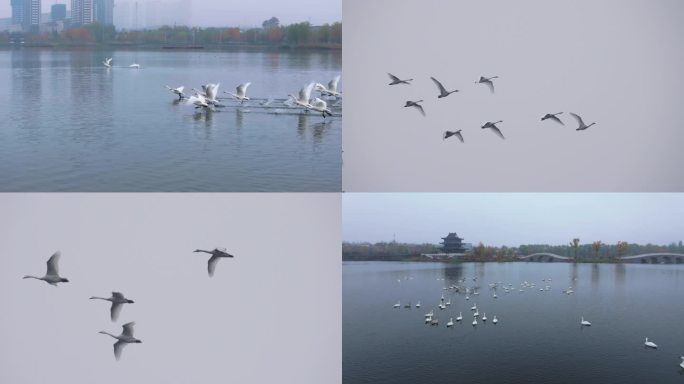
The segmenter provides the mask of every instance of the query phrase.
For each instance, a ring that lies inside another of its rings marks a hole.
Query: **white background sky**
[[[275,16],[279,18],[282,24],[287,24],[304,21],[309,21],[315,25],[340,21],[342,17],[342,7],[341,0],[290,0],[286,1],[272,0],[231,1],[221,0],[186,0],[191,3],[192,20],[194,26],[260,26],[263,21]],[[51,5],[58,3],[66,4],[69,9],[71,5],[71,0],[42,0],[42,13],[49,13]],[[9,0],[3,0],[0,4],[0,18],[11,17],[11,8]],[[177,3],[179,0],[138,0],[141,10],[147,2],[156,1],[162,4],[167,3]],[[115,0],[115,5],[123,1]],[[124,0],[129,3],[135,0]]]
[[[49,376],[52,381],[77,383],[341,383],[341,331],[340,194],[261,194],[0,194],[0,300],[2,307],[0,322],[0,383],[44,383]],[[144,343],[126,346],[121,361],[113,359],[113,338],[96,332],[103,330],[119,335],[122,323],[137,320],[136,335]],[[27,274],[43,276],[47,260],[54,251],[61,250],[60,274],[71,281],[55,288],[42,281],[21,278]],[[109,321],[109,302],[87,300],[91,296],[106,296],[117,289],[136,302],[124,307],[117,323]],[[236,258],[219,260],[214,278],[207,277],[207,254],[193,253],[193,249],[225,246]]]
[[[577,236],[584,243],[600,240],[606,243],[625,241],[643,244],[667,244],[684,239],[684,194],[573,194],[551,193],[540,194],[510,193],[479,194],[467,193],[438,194],[432,193],[345,193],[343,197],[343,240],[348,241],[391,241],[394,233],[400,242],[419,243],[437,243],[449,232],[457,232],[466,242],[513,246],[524,244],[566,244]]]
[[[684,112],[681,94],[684,87],[684,0],[584,0],[562,1],[534,0],[505,1],[379,0],[344,0],[344,59],[345,98],[343,187],[345,191],[556,191],[561,192],[584,191],[684,191],[681,167],[684,161]],[[461,91],[441,100],[429,76],[439,78],[447,88]],[[487,121],[499,121],[506,141],[479,127]],[[481,76],[499,76],[493,96],[485,85],[473,83]],[[594,126],[578,133],[569,112],[577,113]],[[539,119],[545,114],[562,111],[566,126]],[[390,86],[387,72],[414,80],[412,84]],[[413,108],[403,108],[405,101],[424,99],[425,118]],[[462,129],[465,145],[453,137],[443,142],[442,132]]]

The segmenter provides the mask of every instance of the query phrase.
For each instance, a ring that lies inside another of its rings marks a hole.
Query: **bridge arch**
[[[618,258],[625,262],[641,263],[646,264],[684,264],[684,254],[678,253],[673,253],[664,252],[660,253],[651,253],[627,256]]]
[[[572,258],[570,257],[563,256],[552,253],[544,252],[536,253],[525,256],[519,256],[518,259],[522,261],[539,262],[555,262],[560,261],[565,262],[572,261]]]

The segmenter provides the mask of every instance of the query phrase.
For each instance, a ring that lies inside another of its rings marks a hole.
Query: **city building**
[[[41,0],[11,0],[10,4],[12,8],[12,23],[15,25],[21,25],[22,29],[28,32],[33,31],[37,31],[40,23],[41,13]]]
[[[86,25],[92,23],[94,19],[93,8],[93,0],[71,0],[71,21],[72,25]]]
[[[114,24],[114,0],[94,0],[93,5],[94,21],[101,23],[101,24],[112,25]]]
[[[449,254],[452,253],[464,253],[466,250],[466,248],[462,242],[463,238],[459,238],[456,233],[450,233],[445,237],[441,239],[444,240],[440,243],[443,247],[441,252]]]
[[[63,20],[67,18],[67,9],[66,4],[55,4],[51,6],[51,10],[50,17],[51,21],[59,21]]]

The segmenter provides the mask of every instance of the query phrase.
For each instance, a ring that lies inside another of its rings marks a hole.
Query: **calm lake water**
[[[684,373],[679,365],[684,354],[684,265],[631,265],[544,263],[471,263],[457,264],[372,262],[344,262],[343,267],[343,380],[344,384],[365,383],[638,383],[684,383]],[[480,294],[466,301],[465,294],[442,289],[451,285],[479,287]],[[489,283],[511,283],[515,289],[506,294],[502,288],[496,289],[498,298],[493,298]],[[423,316],[433,308],[439,320],[439,327],[425,325]],[[486,312],[487,322],[472,326],[474,302],[478,306],[481,318]],[[443,292],[451,304],[445,311],[436,308]],[[657,350],[643,348],[645,336],[659,345]],[[522,281],[535,282],[537,287],[518,292]],[[403,303],[420,301],[422,308],[404,309]],[[593,323],[591,327],[580,327],[580,316]],[[576,293],[569,295],[561,292],[572,285]],[[445,328],[450,316],[454,318],[455,327]],[[463,312],[463,323],[455,322],[459,312]],[[495,314],[500,322],[495,325],[490,322]],[[392,308],[399,299],[403,308]],[[548,284],[549,291],[538,291]]]
[[[0,51],[0,79],[4,89],[0,94],[0,191],[341,191],[341,105],[334,111],[336,116],[325,121],[318,113],[302,114],[279,103],[290,93],[296,94],[304,84],[313,81],[325,83],[341,72],[341,52],[262,52],[72,51],[23,49]],[[220,91],[235,92],[235,86],[249,81],[248,96],[257,99],[240,107],[232,100],[225,100],[226,107],[215,112],[197,113],[194,108],[174,101],[174,95],[163,87],[185,85],[187,93],[203,84],[221,82]],[[107,70],[101,63],[105,57],[113,57],[114,68]],[[276,100],[267,108],[262,108],[259,102],[271,98]],[[132,63],[140,63],[142,70],[124,68]]]

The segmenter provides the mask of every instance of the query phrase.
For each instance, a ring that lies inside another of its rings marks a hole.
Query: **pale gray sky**
[[[342,15],[342,7],[341,0],[293,0],[289,1],[269,0],[235,1],[215,0],[182,0],[185,4],[190,3],[191,20],[194,26],[260,26],[263,21],[273,16],[278,17],[282,24],[289,24],[304,21],[308,21],[316,25],[341,21]],[[184,20],[187,12],[186,6],[178,6],[179,0],[138,0],[139,11],[143,13],[150,3],[159,3],[159,9],[169,4],[178,11],[177,19]],[[71,5],[71,0],[42,0],[42,7],[43,13],[49,13],[52,4],[66,4],[69,9]],[[0,18],[11,17],[11,8],[9,0],[3,0],[0,4]],[[135,3],[135,0],[115,0],[115,14],[116,12],[116,4]],[[140,25],[145,25],[144,15],[139,18]]]
[[[345,0],[344,59],[345,97],[343,190],[349,191],[617,191],[684,191],[684,178],[680,177],[684,156],[684,111],[681,107],[681,92],[684,87],[684,2],[677,0],[478,1],[406,0]],[[441,100],[429,76],[439,78],[447,88],[461,91]],[[506,141],[479,127],[487,121],[499,121]],[[473,84],[481,76],[500,76],[495,82],[496,92],[493,96],[484,84]],[[588,123],[598,123],[579,133],[569,112],[577,113]],[[425,118],[412,108],[403,108],[405,101],[424,99]],[[412,84],[390,86],[387,72],[414,80]],[[464,145],[454,138],[442,141],[443,131],[463,129]],[[566,126],[539,119],[545,114],[559,112]]]
[[[3,305],[0,320],[0,383],[44,383],[46,375],[60,382],[83,383],[190,383],[201,382],[252,383],[341,383],[341,279],[340,194],[0,194],[0,301]],[[119,335],[122,323],[137,320],[136,335],[144,343],[126,346],[121,361],[114,360],[111,337],[96,333],[102,329]],[[21,278],[27,274],[43,276],[47,260],[54,251],[61,250],[60,274],[71,281],[55,288],[42,281]],[[108,302],[87,299],[91,296],[105,296],[117,289],[136,302],[125,306],[117,323],[110,322]],[[220,260],[213,278],[207,277],[207,254],[193,253],[193,249],[225,246],[236,258]]]
[[[684,194],[661,194],[655,193],[629,194],[499,193],[345,193],[343,197],[343,241],[391,241],[394,233],[400,242],[419,243],[437,243],[449,232],[457,232],[466,242],[513,246],[524,244],[566,244],[577,236],[584,243],[600,240],[606,243],[625,241],[643,244],[649,243],[666,244],[684,239]]]

